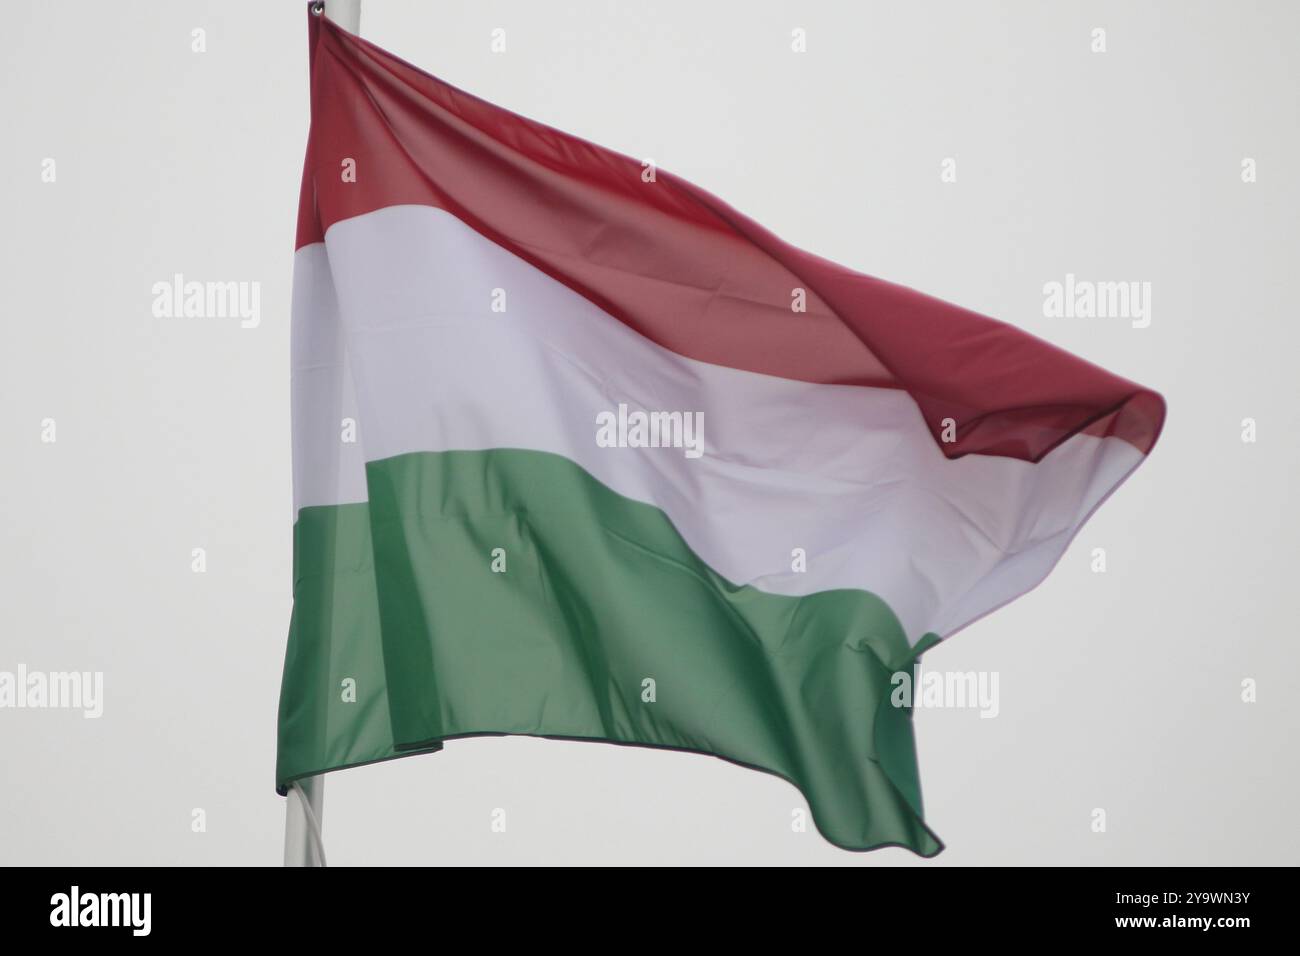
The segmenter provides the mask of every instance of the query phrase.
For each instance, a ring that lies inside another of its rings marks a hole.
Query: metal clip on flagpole
[[[322,835],[324,776],[314,776],[295,781],[286,797],[286,812],[284,862],[285,867],[325,867],[325,858]],[[319,0],[309,7],[314,15],[321,16],[327,12],[332,21],[351,33],[359,35],[360,12],[361,0]]]

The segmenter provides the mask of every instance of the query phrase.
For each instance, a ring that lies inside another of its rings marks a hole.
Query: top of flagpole
[[[359,26],[360,22],[361,0],[316,0],[310,7],[313,14],[318,15],[327,15],[331,21],[355,35],[360,35]]]

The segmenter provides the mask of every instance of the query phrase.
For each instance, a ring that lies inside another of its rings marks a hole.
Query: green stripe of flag
[[[295,529],[295,608],[282,695],[279,780],[390,757],[468,734],[523,734],[666,747],[715,755],[785,777],[804,793],[820,831],[833,843],[856,850],[897,843],[929,856],[942,847],[922,821],[910,712],[890,705],[891,677],[936,638],[910,648],[894,614],[878,597],[861,590],[833,590],[793,598],[727,582],[699,559],[659,508],[618,495],[562,456],[535,451],[493,450],[409,454],[367,464],[370,503],[303,508]],[[348,679],[355,682],[355,702],[344,700]]]

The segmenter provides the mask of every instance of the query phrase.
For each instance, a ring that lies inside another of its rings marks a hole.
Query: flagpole
[[[296,780],[286,798],[284,861],[285,867],[317,867],[325,865],[322,835],[324,776],[320,775]],[[312,5],[313,14],[322,7],[329,19],[351,33],[359,35],[361,0],[326,0]]]

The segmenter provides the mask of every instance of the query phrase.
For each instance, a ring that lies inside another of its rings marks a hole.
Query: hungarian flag
[[[802,792],[824,837],[855,851],[894,844],[931,856],[943,846],[924,822],[910,711],[891,702],[895,674],[911,673],[921,652],[1040,583],[1094,509],[1145,459],[1164,422],[1162,397],[1010,326],[803,252],[680,177],[508,112],[438,80],[320,17],[310,18],[312,120],[301,191],[292,308],[294,602],[280,702],[277,783],[431,749],[460,736],[516,734],[669,748],[711,755],[784,777]]]

